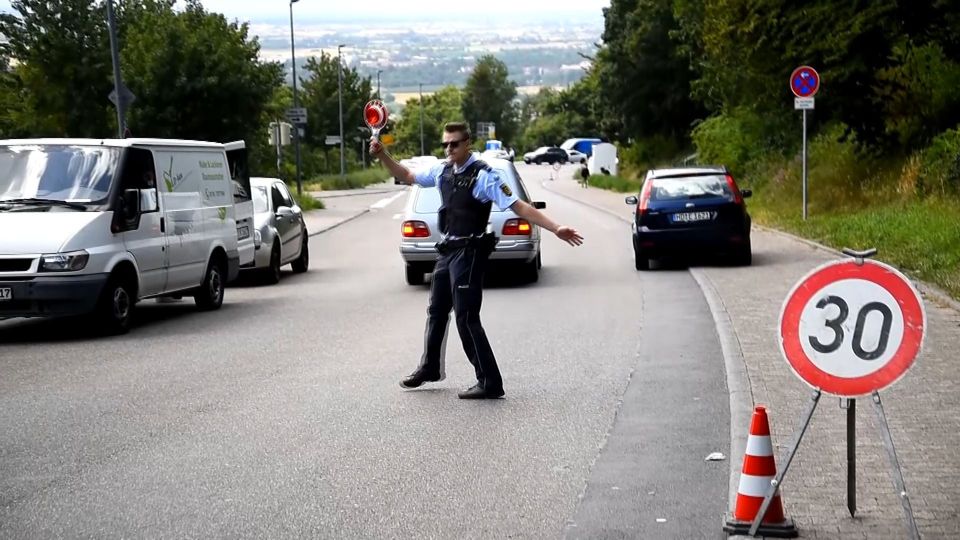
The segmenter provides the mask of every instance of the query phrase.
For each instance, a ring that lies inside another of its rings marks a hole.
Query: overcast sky
[[[369,14],[377,14],[379,19],[392,16],[422,16],[451,18],[469,18],[480,14],[508,20],[511,15],[522,14],[550,13],[554,15],[592,13],[599,18],[603,7],[609,6],[611,0],[482,0],[475,2],[466,2],[445,0],[367,0],[355,1],[323,0],[300,0],[294,7],[295,17],[302,17],[320,21],[326,18],[341,20],[346,19],[360,19]],[[222,13],[231,19],[236,18],[241,20],[274,19],[289,16],[288,0],[202,0],[203,5],[209,10]],[[10,0],[0,0],[0,11],[11,12]]]

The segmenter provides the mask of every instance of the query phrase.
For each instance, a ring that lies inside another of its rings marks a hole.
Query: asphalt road
[[[506,399],[480,402],[459,401],[455,394],[475,382],[455,331],[448,341],[447,380],[420,391],[401,391],[396,382],[416,366],[421,352],[428,288],[406,286],[397,248],[403,196],[311,239],[311,271],[300,276],[288,272],[276,286],[245,284],[230,288],[220,312],[197,313],[191,301],[142,304],[136,326],[127,336],[91,339],[76,321],[3,321],[0,330],[0,538],[103,537],[522,538],[715,538],[727,504],[728,461],[705,462],[711,452],[729,453],[729,410],[720,345],[703,295],[686,269],[635,272],[625,224],[610,216],[543,190],[549,167],[519,166],[528,188],[553,218],[581,229],[587,243],[575,249],[545,234],[541,280],[534,285],[514,285],[506,274],[495,277],[485,291],[483,317],[504,377]],[[337,211],[370,206],[385,195],[338,199]]]

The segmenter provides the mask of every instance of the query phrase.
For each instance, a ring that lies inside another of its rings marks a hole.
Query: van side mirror
[[[744,199],[748,198],[752,196],[752,190],[748,189],[743,189],[745,190],[741,190],[741,195]]]
[[[143,189],[139,190],[140,196],[140,200],[139,204],[141,213],[149,213],[159,211],[157,188],[151,188],[149,189]]]
[[[546,207],[546,203],[542,201],[534,201],[533,203],[532,201],[532,206],[537,209],[545,209]]]

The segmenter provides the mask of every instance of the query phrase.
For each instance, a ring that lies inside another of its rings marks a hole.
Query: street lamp
[[[423,130],[423,103],[422,86],[422,82],[419,85],[419,97],[420,113],[419,111],[420,128],[421,156],[425,155],[424,137]]]
[[[299,108],[297,85],[294,34],[293,17],[293,4],[300,0],[290,0],[289,5],[290,11],[291,50],[293,89],[293,98],[294,108]],[[301,163],[300,142],[300,125],[295,123],[294,128],[295,151],[296,157],[296,172],[297,190],[298,196],[302,195]]]
[[[120,68],[120,63],[117,40],[116,24],[112,0],[107,0],[106,4],[108,19],[109,35],[114,75],[115,97],[115,102],[117,110],[117,117],[119,138],[124,138],[126,129],[126,108],[127,103],[124,90]]]
[[[380,76],[383,70],[378,69],[377,74],[377,99],[382,99],[381,94],[381,80]]]
[[[340,142],[340,173],[342,178],[345,178],[345,152],[343,126],[343,118],[342,87],[342,78],[341,49],[347,45],[341,44],[337,46],[338,54],[338,96],[339,118]]]

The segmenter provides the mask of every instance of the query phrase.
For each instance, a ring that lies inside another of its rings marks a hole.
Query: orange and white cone
[[[723,530],[731,534],[747,534],[762,505],[764,499],[772,481],[777,473],[766,410],[764,406],[756,406],[752,417],[738,490],[735,509],[732,518],[727,520]],[[779,490],[777,489],[758,530],[760,536],[784,538],[792,538],[798,536],[798,532],[793,521],[785,518]]]

